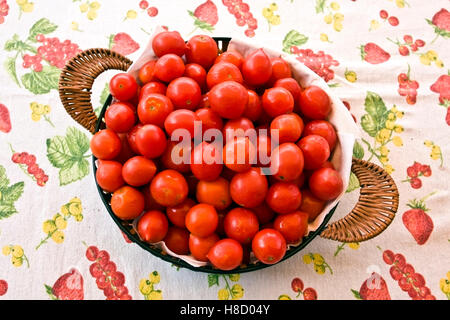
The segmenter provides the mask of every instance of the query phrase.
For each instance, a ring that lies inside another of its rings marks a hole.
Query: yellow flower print
[[[273,13],[278,10],[278,6],[276,3],[272,3],[267,7],[263,8],[262,13],[263,15],[266,19],[268,23],[269,27],[269,31],[271,31],[271,26],[275,26],[280,25],[281,21],[281,19],[280,15],[276,14]]]
[[[23,12],[28,13],[29,13],[33,11],[34,7],[34,3],[27,0],[16,0],[16,2],[19,6],[20,11],[19,16],[19,20]]]
[[[331,41],[329,39],[327,34],[323,33],[321,33],[320,36],[320,40],[324,42],[328,42],[331,43]]]
[[[356,82],[357,80],[357,75],[355,71],[347,70],[347,68],[344,74],[345,77],[347,81],[351,82],[352,83]]]
[[[334,254],[335,258],[343,249],[344,251],[346,244],[350,249],[355,250],[359,249],[360,245],[358,242],[349,243],[345,243],[343,242],[338,245],[336,250]]]
[[[82,3],[84,4],[80,4],[79,8],[81,13],[84,13],[88,11],[89,7],[90,6],[86,3]]]
[[[447,299],[449,299],[450,301],[450,271],[446,273],[446,278],[441,278],[439,282],[439,286],[442,292],[446,295]]]
[[[380,25],[379,21],[375,20],[371,20],[370,25],[369,31],[375,30],[379,28],[380,26]]]
[[[240,284],[236,283],[232,285],[229,281],[236,282],[240,279],[240,274],[231,274],[227,275],[223,274],[208,274],[208,281],[209,287],[216,286],[220,286],[220,279],[222,279],[226,287],[219,289],[217,295],[219,300],[236,300],[241,299],[244,295],[244,288]]]
[[[134,10],[128,10],[126,14],[126,16],[124,20],[129,19],[136,19],[137,17],[137,12]]]
[[[442,168],[443,164],[443,157],[442,152],[440,146],[437,145],[433,142],[429,140],[425,140],[424,144],[425,146],[430,148],[431,149],[430,158],[433,160],[440,160],[440,165]]]
[[[7,245],[2,248],[2,251],[3,255],[7,256],[11,255],[11,262],[14,267],[18,267],[22,266],[24,261],[26,262],[28,269],[29,267],[29,262],[22,247],[19,245]]]
[[[141,293],[145,296],[149,295],[153,290],[153,285],[150,280],[146,279],[141,279],[139,286],[139,289]]]
[[[78,22],[74,21],[72,21],[70,26],[73,31],[77,31],[81,32],[83,31],[79,29],[79,25]]]
[[[31,102],[30,104],[30,108],[32,112],[31,117],[32,121],[37,122],[43,117],[45,121],[49,123],[51,126],[55,127],[48,115],[51,111],[51,107],[48,105],[40,104],[36,102]]]
[[[395,146],[399,147],[403,146],[403,142],[400,136],[394,136],[393,139],[392,139]]]
[[[269,5],[269,9],[273,11],[277,11],[278,9],[278,5],[276,3],[272,3]]]
[[[443,68],[444,66],[444,65],[443,61],[439,59],[440,60],[436,60],[435,63],[435,65],[439,68]]]
[[[86,15],[87,19],[92,20],[96,19],[98,16],[98,10],[99,10],[101,6],[99,2],[97,1],[95,1],[91,2],[87,1],[81,4],[80,4],[79,8],[81,13],[86,13]]]
[[[156,291],[154,286],[160,282],[160,276],[158,272],[154,271],[149,274],[149,277],[146,279],[141,279],[139,285],[139,290],[146,300],[162,300],[163,298],[162,291],[157,289]]]
[[[292,300],[288,295],[282,294],[284,295],[280,295],[278,298],[278,300]]]
[[[395,125],[394,130],[394,132],[399,133],[403,132],[404,130],[403,126],[399,125]]]
[[[232,295],[233,296],[232,300],[237,300],[242,298],[244,294],[244,291],[243,287],[239,284],[234,284],[231,289]]]
[[[333,16],[330,14],[326,15],[325,14],[324,19],[325,23],[330,24],[333,22]]]
[[[158,284],[160,281],[160,276],[158,272],[157,271],[153,271],[149,276],[150,281],[154,284]]]
[[[336,2],[332,2],[330,5],[331,9],[335,11],[341,10],[340,9],[340,5]]]
[[[229,293],[227,289],[220,289],[218,292],[218,299],[221,300],[228,300],[229,298]]]
[[[148,299],[145,300],[163,300],[162,291],[160,290],[156,290],[149,293],[151,294],[148,295]]]
[[[327,268],[329,270],[332,275],[334,273],[333,272],[331,268],[326,262],[322,255],[321,255],[317,253],[310,253],[303,256],[303,262],[307,264],[313,263],[313,266],[316,273],[321,274],[325,274]]]
[[[54,242],[58,244],[62,243],[64,240],[64,233],[62,231],[56,230],[56,231],[52,233],[51,237]]]
[[[385,128],[391,130],[393,130],[395,126],[395,122],[391,120],[387,120],[385,123]],[[395,116],[394,114],[394,118],[395,120]]]
[[[384,166],[384,168],[388,174],[391,174],[395,171],[393,167],[391,166],[393,165],[388,164]]]

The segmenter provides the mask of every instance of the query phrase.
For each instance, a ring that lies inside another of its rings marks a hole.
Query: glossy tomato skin
[[[263,84],[267,82],[270,78],[272,74],[272,66],[271,62],[269,58],[262,49],[258,49],[253,52],[248,56],[244,60],[242,67],[242,73],[244,78],[247,83],[253,86],[258,86]]]
[[[175,206],[183,202],[186,198],[188,194],[188,185],[183,175],[178,172],[170,169],[159,172],[153,179],[150,186],[150,190],[152,195],[156,202],[164,206]]]
[[[187,44],[186,58],[189,63],[195,63],[200,64],[204,69],[209,69],[214,62],[217,57],[218,53],[218,48],[216,42],[210,37],[206,35],[196,35],[189,40]]]
[[[147,83],[141,88],[141,89],[139,93],[139,100],[141,100],[141,99],[149,94],[156,93],[160,94],[165,95],[167,89],[166,85],[161,82],[157,81],[151,81]]]
[[[145,64],[140,68],[138,73],[138,77],[142,84],[147,84],[148,82],[155,81],[156,79],[154,75],[155,69],[156,60],[151,60],[153,61],[150,61]]]
[[[168,169],[172,169],[182,173],[190,173],[190,155],[192,151],[193,145],[192,143],[189,145],[180,144],[176,141],[168,141],[167,146],[163,154],[160,159],[164,167]]]
[[[177,254],[181,255],[185,255],[189,254],[189,233],[186,229],[170,226],[167,233],[163,240],[168,249]]]
[[[169,225],[166,217],[161,211],[153,210],[145,213],[139,220],[137,226],[138,233],[141,239],[149,243],[155,243],[163,240],[167,233]]]
[[[208,72],[206,80],[208,89],[210,89],[216,85],[222,82],[227,81],[235,81],[242,84],[243,82],[243,78],[241,73],[238,67],[233,64],[226,62],[222,62],[213,65]]]
[[[271,59],[272,69],[272,73],[267,85],[272,86],[273,86],[276,81],[280,79],[286,78],[290,78],[292,74],[291,71],[290,65],[283,59],[279,57],[276,57]]]
[[[321,136],[327,140],[329,147],[330,151],[334,150],[336,145],[337,137],[336,132],[332,124],[325,120],[314,120],[307,123],[304,129],[303,136],[312,135],[317,135]]]
[[[214,233],[209,236],[205,237],[199,237],[190,233],[189,242],[189,248],[192,255],[196,260],[207,262],[208,260],[207,255],[209,251],[220,239],[217,234]]]
[[[274,211],[265,203],[262,204],[256,207],[252,208],[253,213],[254,212],[258,219],[259,223],[261,226],[271,221],[275,215]]]
[[[257,206],[263,203],[267,193],[268,189],[268,183],[266,178],[261,172],[261,168],[252,168],[245,172],[235,174],[230,183],[230,194],[233,200],[239,205],[248,208],[252,208]]]
[[[271,171],[274,176],[277,180],[286,182],[295,180],[300,176],[303,170],[304,166],[304,159],[303,154],[301,150],[298,146],[293,143],[288,142],[280,145],[273,150],[271,156]]]
[[[136,155],[136,153],[132,149],[128,141],[127,137],[127,133],[120,133],[122,134],[118,134],[119,138],[121,141],[121,149],[119,155],[114,158],[114,161],[116,161],[122,164],[123,164],[130,158]]]
[[[330,151],[328,142],[322,136],[316,135],[308,135],[301,139],[297,144],[302,151],[304,158],[304,168],[307,170],[314,170],[319,168],[326,162],[330,155]]]
[[[193,234],[200,237],[206,237],[214,233],[218,225],[218,216],[217,212],[213,206],[208,204],[201,203],[194,206],[189,210],[185,218],[186,228]]]
[[[232,170],[236,172],[243,172],[248,170],[252,165],[256,163],[257,150],[248,137],[239,137],[226,143],[223,154],[223,162],[225,166]]]
[[[132,186],[142,186],[150,182],[155,174],[157,169],[155,164],[153,161],[142,156],[135,156],[126,161],[123,166],[122,171],[122,176],[126,183]]]
[[[112,104],[108,107],[105,113],[105,122],[107,127],[117,133],[123,133],[127,132],[134,126],[136,119],[135,114],[132,108],[126,103],[117,102]]]
[[[186,198],[183,202],[175,206],[167,207],[166,209],[166,213],[168,218],[171,223],[180,228],[186,228],[185,221],[185,219],[186,215],[191,208],[195,205],[196,205],[195,201],[189,198]]]
[[[220,131],[222,130],[223,126],[223,122],[222,118],[209,108],[200,108],[195,111],[195,113],[199,119],[202,123],[202,132],[204,132],[209,129],[216,129]]]
[[[214,63],[216,64],[222,62],[226,62],[234,64],[234,65],[240,69],[244,60],[243,56],[238,52],[236,51],[226,51],[219,55],[216,59]]]
[[[271,135],[275,130],[278,132],[279,142],[281,144],[287,142],[296,142],[301,136],[304,127],[304,123],[301,117],[294,113],[288,113],[290,114],[285,114],[278,116],[272,120],[270,125]]]
[[[302,199],[300,190],[294,183],[286,182],[280,182],[273,184],[269,189],[266,198],[266,202],[272,210],[280,214],[286,214],[292,212],[296,210],[300,207]]]
[[[133,127],[127,134],[126,137],[129,145],[131,149],[134,153],[139,154],[139,150],[136,143],[136,136],[137,132],[143,125],[140,123],[139,123]]]
[[[153,38],[152,45],[153,50],[156,56],[161,57],[169,53],[177,55],[181,57],[185,54],[186,49],[186,45],[184,41],[179,32],[175,31],[166,31],[160,33]]]
[[[138,129],[136,133],[136,145],[138,150],[140,154],[150,159],[156,158],[163,154],[167,144],[165,135],[161,128],[155,125],[151,124],[147,124]]]
[[[104,160],[98,160],[98,165],[96,173],[96,180],[100,187],[104,190],[108,192],[113,192],[119,188],[124,185],[124,181],[122,177],[122,164],[116,161]]]
[[[229,181],[221,177],[220,177],[213,181],[207,181],[201,180],[197,185],[196,191],[196,195],[197,201],[211,205],[217,210],[223,210],[230,206],[232,202],[229,190]]]
[[[139,119],[142,124],[151,124],[155,125],[159,127],[163,127],[164,122],[167,117],[174,109],[174,107],[171,100],[165,96],[161,94],[157,93],[152,93],[141,97],[137,110]]]
[[[130,100],[137,95],[137,92],[139,87],[134,77],[127,73],[119,73],[112,77],[109,84],[110,93],[114,96],[113,97],[120,101],[126,101]]]
[[[263,167],[265,167],[270,166],[272,149],[272,145],[270,137],[265,134],[259,134],[257,138],[257,165]]]
[[[188,77],[182,77],[172,80],[167,88],[166,96],[173,102],[175,109],[184,109],[195,110],[200,103],[202,98],[201,91],[200,87],[196,81]]]
[[[239,83],[234,81],[226,81],[218,84],[212,88],[208,95],[211,108],[216,113],[223,118],[230,119],[235,119],[241,117],[245,110],[246,106],[248,102],[248,92],[246,88]]]
[[[99,159],[106,160],[111,160],[118,156],[121,150],[121,141],[117,134],[113,131],[109,129],[105,129],[97,132],[91,139],[90,144],[90,148],[94,156]]]
[[[275,82],[273,86],[276,87],[282,87],[288,90],[292,95],[294,99],[294,108],[296,112],[299,111],[299,96],[301,92],[301,88],[297,81],[293,78],[282,78],[284,79],[279,79]]]
[[[244,245],[250,244],[254,236],[259,230],[259,224],[257,216],[249,209],[241,208],[236,208],[227,213],[224,220],[224,229],[227,236],[228,237],[237,241]]]
[[[262,106],[267,115],[273,118],[280,115],[293,112],[294,106],[294,100],[292,94],[286,89],[282,87],[274,87],[269,89],[265,90],[262,100]]]
[[[307,117],[314,120],[321,120],[326,119],[331,110],[331,105],[330,100],[328,94],[324,90],[319,87],[315,86],[311,86],[306,88],[300,93],[299,97],[300,111]]]
[[[244,112],[243,116],[251,120],[252,121],[257,121],[261,115],[262,113],[262,103],[260,98],[256,92],[252,90],[248,90],[248,102]]]
[[[185,68],[184,62],[178,55],[172,54],[167,54],[158,59],[155,65],[155,76],[160,80],[164,82],[169,82],[175,79],[180,77],[184,74]]]
[[[143,194],[138,190],[132,187],[128,186],[123,186],[114,192],[111,198],[111,208],[114,214],[119,218],[123,220],[131,220],[137,218],[141,214],[144,209],[145,202]]]
[[[216,180],[219,176],[222,171],[223,166],[222,161],[222,155],[218,148],[217,149],[213,143],[202,142],[202,143],[196,146],[192,151],[190,168],[195,177],[200,180],[211,181]]]
[[[309,222],[310,222],[314,221],[316,217],[320,214],[325,206],[325,201],[318,198],[314,196],[312,192],[308,189],[303,189],[301,190],[302,196],[302,203],[299,209],[304,212],[307,212],[309,217],[308,218]]]
[[[185,68],[184,77],[188,77],[196,81],[200,88],[203,89],[206,87],[206,79],[207,75],[206,71],[201,65],[194,63],[188,63],[190,64],[186,64]]]
[[[144,210],[149,211],[153,210],[164,211],[165,207],[157,203],[156,201],[151,194],[149,185],[145,185],[145,186],[139,188],[139,191],[143,194],[145,203]]]
[[[252,244],[252,249],[256,257],[260,261],[265,264],[274,264],[280,261],[284,256],[286,252],[286,242],[284,238],[280,232],[276,230],[272,229],[263,229],[258,232],[253,239]]]
[[[288,244],[298,243],[303,237],[306,233],[308,225],[308,214],[304,212],[300,211],[296,211],[288,214],[280,215],[275,219],[274,224],[274,229],[280,232],[285,239]]]
[[[309,186],[312,193],[318,198],[325,201],[335,199],[343,190],[343,183],[342,179],[337,171],[333,169],[329,168],[321,168],[313,172],[309,180]]]
[[[249,119],[244,117],[240,117],[235,119],[229,120],[227,121],[223,128],[223,136],[225,140],[223,141],[226,142],[232,141],[237,137],[245,137],[250,135],[251,130],[255,129],[254,128],[253,122]]]
[[[195,121],[201,121],[198,117],[192,110],[184,109],[179,109],[170,113],[165,120],[164,125],[165,131],[166,129],[167,134],[172,135],[176,129],[185,129],[190,136],[189,138],[192,139],[194,138],[194,133]]]
[[[209,251],[207,255],[208,260],[218,269],[227,271],[232,270],[238,267],[241,263],[243,259],[243,249],[241,244],[237,241],[233,239],[222,239],[217,242]]]

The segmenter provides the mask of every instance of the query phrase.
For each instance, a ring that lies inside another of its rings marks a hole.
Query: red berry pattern
[[[412,52],[417,52],[420,48],[425,46],[425,41],[421,39],[418,39],[414,40],[414,38],[410,35],[404,35],[403,38],[403,42],[402,42],[398,40],[395,41],[389,38],[386,38],[390,41],[397,45],[400,55],[405,56],[409,56],[411,51]]]
[[[301,62],[321,77],[327,82],[334,79],[335,74],[331,67],[339,66],[339,62],[332,57],[331,55],[327,54],[323,51],[319,51],[316,53],[310,49],[300,49],[296,46],[292,46],[290,49],[291,53],[297,56],[296,59]]]
[[[158,10],[156,7],[150,7],[147,9],[147,13],[150,17],[154,17],[157,16],[159,11]]]
[[[66,65],[67,61],[77,54],[81,52],[81,51],[77,44],[73,43],[69,40],[65,40],[62,42],[56,37],[51,38],[47,38],[42,34],[38,34],[35,39],[42,45],[37,48],[37,55],[28,57],[26,62],[24,54],[24,68],[31,67],[33,66],[33,69],[38,72],[42,70],[42,64],[39,68],[40,63],[42,59],[46,60],[51,65],[61,69]]]
[[[399,20],[397,17],[393,16],[389,16],[388,12],[385,10],[380,10],[379,14],[380,18],[386,21],[386,19],[388,23],[393,26],[398,26],[399,24]]]
[[[12,162],[18,164],[22,170],[34,180],[36,181],[37,185],[42,187],[44,187],[49,178],[45,173],[43,169],[39,167],[36,163],[36,157],[33,155],[26,152],[14,152],[13,150],[13,154],[11,158]]]
[[[296,298],[300,297],[302,295],[304,300],[317,300],[318,296],[316,290],[310,287],[306,288],[304,288],[304,284],[303,280],[298,277],[295,277],[291,282],[291,288],[295,294],[296,292],[297,294]],[[291,298],[287,295],[283,295],[279,297],[286,297]]]
[[[250,6],[246,3],[241,0],[222,0],[222,2],[227,8],[230,14],[234,15],[236,22],[237,26],[243,26],[247,25],[248,27],[244,32],[246,36],[251,38],[255,36],[255,30],[257,29],[258,25],[256,18],[255,19],[250,11]]]
[[[397,78],[398,79],[399,87],[398,92],[400,96],[402,96],[406,97],[406,102],[411,105],[415,104],[417,100],[417,90],[419,87],[419,83],[415,80],[411,80],[410,77],[410,68],[408,65],[408,71],[406,74],[404,73],[399,74]]]
[[[139,7],[144,10],[148,8],[149,4],[148,1],[143,0],[139,2]]]
[[[1,279],[0,280],[0,296],[2,296],[6,294],[8,289],[8,284],[5,280]]]
[[[9,10],[9,5],[8,5],[6,0],[0,0],[0,24],[3,24],[5,20],[5,18],[8,14]]]
[[[417,189],[421,188],[422,186],[422,181],[419,177],[429,177],[432,175],[432,171],[430,166],[428,165],[422,164],[416,161],[411,166],[407,167],[406,174],[407,172],[407,177],[404,181],[403,179],[402,182],[409,182],[412,188]]]

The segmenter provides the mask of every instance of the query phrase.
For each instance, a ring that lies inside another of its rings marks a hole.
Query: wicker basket
[[[318,235],[325,238],[343,242],[361,242],[375,237],[387,228],[394,218],[398,207],[398,191],[395,183],[388,173],[380,167],[372,163],[354,158],[352,162],[352,171],[358,178],[361,186],[359,199],[353,210],[343,218],[332,223],[328,223],[336,208],[335,206],[326,216],[319,228],[304,238],[301,244],[288,250],[283,261],[301,250]],[[70,60],[62,71],[59,81],[59,90],[60,98],[66,110],[72,118],[92,133],[96,132],[105,126],[103,119],[104,114],[113,99],[110,95],[105,103],[98,118],[95,114],[91,102],[91,91],[93,83],[98,75],[106,70],[115,69],[126,71],[132,63],[128,58],[107,49],[90,49],[82,52]],[[141,240],[135,232],[131,221],[124,221],[116,217],[111,209],[110,202],[111,195],[103,191],[97,183],[98,191],[103,202],[111,217],[128,238],[150,253],[179,267],[184,267],[196,271],[212,273],[224,273],[249,272],[270,266],[259,262],[255,264],[243,265],[238,270],[224,271],[216,269],[211,266],[195,267],[178,258],[169,255],[161,250]],[[221,51],[226,51],[230,38],[215,38]],[[97,169],[95,165],[96,158],[93,156],[93,164],[94,176]]]

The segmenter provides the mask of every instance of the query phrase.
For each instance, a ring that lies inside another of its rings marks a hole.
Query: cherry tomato
[[[280,115],[273,119],[270,126],[271,134],[272,136],[276,132],[278,132],[278,139],[280,144],[286,142],[296,142],[300,137],[304,127],[303,121],[301,117],[294,113]]]
[[[251,208],[255,207],[263,203],[267,193],[268,189],[268,183],[266,177],[262,173],[260,168],[251,168],[247,171],[242,173],[237,173],[232,179],[230,183],[230,194],[233,200],[239,205],[244,207]]]
[[[153,179],[150,186],[150,190],[152,195],[156,202],[164,206],[175,206],[183,202],[186,198],[188,194],[188,185],[183,175],[178,172],[170,169],[159,172]]]
[[[137,226],[137,230],[140,237],[143,241],[150,243],[155,243],[163,240],[167,233],[168,229],[168,221],[165,215],[160,211],[153,210],[145,213],[139,220]]]
[[[273,86],[276,87],[282,87],[288,90],[292,95],[294,99],[294,109],[299,112],[299,96],[301,92],[301,88],[297,81],[293,78],[282,78],[284,79],[279,79],[275,82]]]
[[[202,98],[201,91],[200,87],[196,81],[190,78],[186,77],[182,77],[175,79],[168,85],[166,94],[168,98],[172,101],[176,109],[184,109],[195,110],[200,103]]]
[[[243,259],[243,250],[242,246],[238,241],[231,239],[222,239],[215,243],[209,251],[207,255],[208,260],[218,269],[228,271],[237,268],[241,263]]]
[[[138,190],[132,187],[128,186],[123,186],[114,192],[111,198],[111,208],[114,214],[119,218],[123,220],[131,220],[137,218],[141,213],[144,209],[145,202],[143,194]]]
[[[189,241],[189,248],[192,255],[196,260],[207,262],[208,260],[207,255],[209,251],[220,239],[217,234],[214,233],[206,237],[199,237],[193,234],[190,234]]]
[[[241,69],[242,64],[244,59],[242,55],[239,52],[235,51],[226,51],[219,55],[216,59],[214,63],[216,64],[222,62],[226,62],[234,64],[234,65],[240,69]]]
[[[264,167],[269,166],[271,161],[272,145],[270,137],[269,137],[265,134],[259,134],[257,138],[257,162],[258,166],[260,166]]]
[[[302,199],[301,193],[298,187],[294,183],[286,182],[279,182],[272,185],[269,189],[266,198],[266,202],[272,210],[280,214],[286,214],[292,212],[296,210],[300,207]]]
[[[106,160],[111,160],[118,156],[121,150],[121,141],[117,134],[113,131],[109,129],[105,129],[95,133],[90,142],[90,148],[94,156],[99,159]]]
[[[220,62],[222,63],[214,64],[210,69],[207,74],[206,83],[207,81],[207,87],[210,89],[216,85],[222,82],[227,81],[235,81],[242,84],[243,82],[243,78],[241,73],[238,67],[233,64],[226,62]]]
[[[152,81],[147,83],[141,88],[141,89],[139,93],[139,100],[148,95],[154,93],[165,95],[167,89],[166,85],[158,81]]]
[[[172,54],[167,54],[158,59],[155,65],[155,76],[160,80],[165,82],[169,82],[175,79],[180,77],[184,74],[185,68],[184,62],[178,55]]]
[[[322,137],[318,135],[308,135],[301,139],[297,144],[302,151],[304,158],[304,168],[308,170],[314,170],[319,168],[326,162],[330,155],[330,151],[328,142]]]
[[[229,190],[229,181],[221,177],[220,177],[213,181],[207,181],[201,180],[197,185],[196,191],[196,195],[197,201],[201,203],[205,203],[213,206],[217,210],[222,210],[230,206],[232,202]]]
[[[329,161],[325,161],[323,165],[322,164],[321,168],[328,168],[335,169],[334,165]]]
[[[187,44],[186,58],[189,63],[195,63],[200,64],[203,68],[208,69],[214,62],[217,57],[218,53],[218,48],[216,42],[210,37],[206,35],[196,35],[189,40]]]
[[[195,129],[195,122],[200,120],[196,114],[192,111],[187,109],[178,109],[169,114],[165,120],[164,125],[165,131],[166,129],[167,134],[172,135],[176,129],[185,129],[189,135],[189,140],[194,138]],[[182,133],[184,137],[184,132],[182,132]]]
[[[206,71],[201,65],[194,63],[188,63],[190,64],[186,64],[185,69],[184,76],[192,79],[197,82],[200,88],[205,88],[206,84],[206,78],[207,76]]]
[[[159,127],[163,127],[165,120],[169,114],[173,111],[174,107],[171,100],[165,96],[161,94],[157,93],[152,93],[144,96],[140,101],[138,107],[138,116],[141,123],[146,124],[151,124],[155,125]]]
[[[156,202],[156,201],[151,194],[149,185],[145,185],[145,186],[139,188],[140,192],[144,195],[145,207],[143,208],[147,211],[156,210],[160,211],[164,211],[165,207]]]
[[[233,119],[228,121],[223,128],[223,132],[224,142],[234,141],[235,138],[240,137],[250,136],[252,131],[254,130],[254,126],[252,121],[244,117]]]
[[[246,83],[255,86],[261,85],[265,83],[270,79],[272,72],[272,66],[271,62],[269,58],[262,49],[258,49],[253,52],[244,59],[242,66],[242,73]]]
[[[283,59],[279,57],[271,58],[272,72],[271,76],[267,84],[272,87],[276,81],[280,79],[286,78],[290,78],[292,74],[291,71],[290,65]]]
[[[262,106],[267,115],[273,118],[280,115],[293,112],[294,106],[294,100],[292,94],[286,89],[282,87],[275,87],[265,90],[263,95],[262,102]]]
[[[180,228],[171,226],[169,228],[165,238],[163,240],[168,249],[176,254],[181,255],[185,255],[189,254],[189,232],[185,229]]]
[[[312,192],[308,189],[303,189],[301,190],[302,196],[302,203],[300,207],[300,210],[308,213],[310,222],[314,221],[316,217],[320,214],[325,206],[325,201],[321,200],[314,196]]]
[[[138,154],[139,152],[139,150],[136,143],[136,137],[137,131],[144,126],[140,123],[139,123],[133,127],[127,134],[127,140],[130,147],[134,153]]]
[[[225,211],[217,211],[219,219],[218,225],[216,229],[215,233],[221,236],[221,237],[225,236],[224,225],[224,219],[227,212]]]
[[[165,135],[163,131],[158,126],[151,124],[147,124],[138,129],[135,140],[137,148],[140,154],[146,157],[151,159],[156,158],[163,154],[167,144]]]
[[[303,237],[306,233],[308,225],[308,214],[304,212],[300,211],[296,211],[288,214],[280,215],[275,219],[274,224],[274,229],[280,232],[285,239],[288,244],[294,243],[298,243]]]
[[[254,121],[258,120],[262,113],[262,105],[261,100],[257,93],[256,92],[252,90],[248,90],[248,102],[244,113],[243,116],[253,121]]]
[[[330,100],[328,94],[324,90],[319,87],[315,86],[311,86],[306,88],[300,93],[299,98],[300,109],[303,114],[307,117],[314,120],[322,120],[326,118],[331,111],[331,107]]]
[[[309,186],[312,193],[318,198],[322,200],[331,200],[336,198],[343,190],[343,183],[342,179],[337,171],[333,169],[329,168],[321,168],[313,172],[309,180]]]
[[[236,172],[243,172],[248,170],[252,165],[256,163],[256,147],[250,142],[249,138],[245,137],[239,137],[226,143],[223,154],[223,162],[225,166],[232,170]]]
[[[160,33],[155,36],[152,42],[152,47],[154,52],[156,56],[161,57],[169,53],[177,55],[181,57],[185,54],[186,49],[186,45],[184,41],[179,32],[175,31],[165,31]]]
[[[256,207],[252,208],[253,213],[254,212],[258,219],[260,225],[263,225],[271,221],[275,215],[274,211],[270,209],[270,207],[265,203],[262,204]]]
[[[257,216],[251,211],[247,209],[243,208],[235,208],[228,213],[225,217],[224,222],[224,229],[227,236],[232,239],[236,240],[245,245],[250,244],[254,236],[259,230],[259,224]]]
[[[325,120],[314,120],[312,121],[307,123],[304,129],[303,135],[305,136],[310,135],[317,135],[321,136],[326,139],[329,145],[330,152],[331,151],[335,148],[337,137],[335,130],[331,123]]]
[[[199,106],[199,108],[210,108],[209,98],[208,93],[202,95],[202,100]]]
[[[212,205],[202,203],[194,206],[189,210],[185,218],[186,228],[193,234],[200,237],[205,237],[210,235],[214,233],[218,225],[218,215],[215,209]]]
[[[150,182],[155,174],[157,169],[155,164],[153,161],[142,156],[135,156],[126,161],[123,167],[122,172],[123,178],[128,185],[135,186],[141,186],[146,184]]]
[[[260,261],[265,264],[274,264],[280,261],[284,256],[286,252],[286,242],[284,238],[280,232],[276,230],[272,229],[263,229],[257,233],[253,239],[252,244],[252,249],[256,257]]]
[[[120,101],[127,101],[131,99],[137,95],[138,87],[139,87],[134,77],[127,73],[119,73],[112,77],[109,84],[110,93],[114,96],[113,97]]]
[[[167,146],[163,154],[160,159],[164,167],[168,169],[172,169],[178,171],[182,173],[186,173],[190,172],[190,157],[192,150],[193,146],[192,142],[186,145],[184,143],[180,143],[176,141],[168,141]]]
[[[272,151],[271,158],[271,167],[272,173],[277,180],[282,181],[292,181],[299,177],[303,171],[304,163],[304,158],[302,152],[298,146],[293,143],[283,143],[277,147]]]
[[[166,212],[167,216],[171,223],[172,223],[176,226],[182,228],[186,228],[185,221],[185,219],[186,215],[191,208],[195,205],[196,205],[195,201],[189,198],[186,198],[183,202],[175,206],[167,207]]]
[[[116,161],[104,160],[99,160],[97,169],[96,174],[96,180],[99,186],[104,190],[108,192],[113,192],[119,188],[124,185],[124,181],[122,177],[122,164]]]
[[[117,133],[121,133],[128,132],[134,125],[136,120],[134,112],[132,108],[127,103],[117,102],[110,105],[107,109],[105,113],[105,122],[107,127]]]
[[[303,171],[301,175],[297,178],[292,181],[291,182],[295,184],[298,188],[302,188],[304,184],[306,179],[305,175],[305,171]]]
[[[221,83],[220,83],[212,88],[208,95],[211,108],[216,113],[223,118],[231,119],[235,119],[241,117],[245,110],[246,106],[248,102],[248,92],[246,88],[239,83],[234,81],[226,81]]]
[[[127,136],[129,136],[125,133],[121,133],[117,135],[119,136],[119,138],[121,141],[121,149],[119,155],[114,158],[114,161],[116,161],[122,164],[124,163],[130,158],[136,155],[136,154],[132,149],[128,141]]]
[[[222,162],[222,155],[218,148],[217,149],[213,143],[202,142],[202,143],[196,146],[192,151],[190,168],[195,177],[200,180],[211,181],[216,180],[219,176],[222,170],[223,165]]]
[[[202,135],[203,137],[203,133],[210,129],[216,129],[220,131],[221,131],[223,127],[223,123],[222,118],[209,108],[200,108],[195,111],[195,113],[199,119],[202,123]]]
[[[155,73],[155,65],[157,60],[151,60],[145,64],[140,68],[138,73],[138,77],[142,84],[146,84],[152,81],[156,80],[154,73]]]

